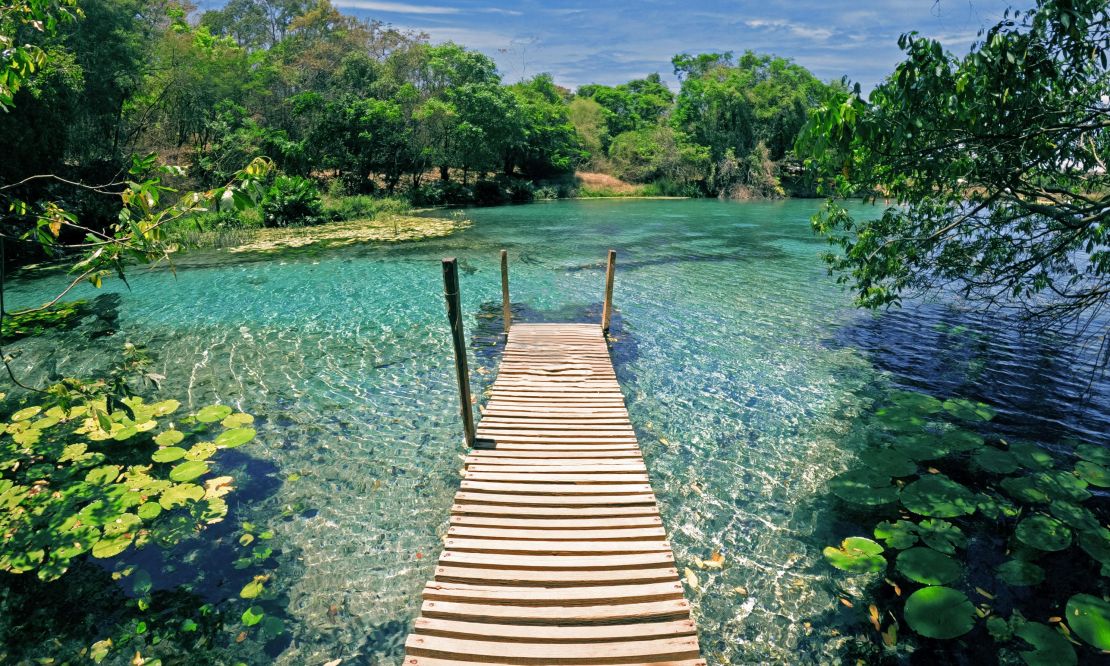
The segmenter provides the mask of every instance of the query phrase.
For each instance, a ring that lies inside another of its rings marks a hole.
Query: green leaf
[[[265,577],[258,576],[254,578],[251,582],[247,583],[242,589],[239,596],[246,599],[258,598],[265,590],[264,589]]]
[[[1021,521],[1015,529],[1015,537],[1024,544],[1039,550],[1052,552],[1062,550],[1068,547],[1072,541],[1071,530],[1060,521],[1042,514],[1035,514]]]
[[[915,632],[928,638],[949,639],[964,635],[974,626],[975,608],[963,593],[948,587],[938,586],[920,588],[906,600],[904,614],[906,621]]]
[[[232,409],[226,405],[211,405],[201,408],[195,415],[197,421],[204,423],[210,423],[222,420],[232,413]]]
[[[201,461],[206,460],[216,453],[217,449],[215,444],[211,442],[199,442],[185,453],[185,458],[192,461]]]
[[[149,573],[145,570],[139,569],[132,575],[132,589],[133,593],[139,596],[145,596],[152,590],[152,579]]]
[[[1057,500],[1050,503],[1049,510],[1052,515],[1068,525],[1078,530],[1094,530],[1099,528],[1099,522],[1091,511],[1081,506],[1062,500]]]
[[[157,445],[165,447],[174,445],[180,442],[184,439],[184,434],[177,430],[171,429],[162,432],[155,436],[154,440]]]
[[[943,409],[956,418],[969,421],[990,421],[995,415],[995,411],[987,404],[980,402],[974,402],[961,398],[945,400],[942,405]]]
[[[221,433],[215,440],[215,445],[220,448],[232,448],[240,446],[252,440],[256,436],[256,431],[251,428],[232,428]]]
[[[1018,462],[1010,452],[990,447],[986,447],[976,452],[973,456],[973,462],[978,466],[986,471],[1001,474],[1008,474],[1014,472],[1018,467]]]
[[[916,547],[904,551],[898,555],[896,562],[896,569],[910,580],[928,585],[943,585],[959,579],[963,573],[963,569],[960,564],[948,556],[928,548]]]
[[[1019,464],[1028,469],[1036,471],[1049,469],[1053,467],[1055,462],[1050,453],[1049,453],[1037,445],[1030,442],[1018,442],[1010,443],[1009,450]]]
[[[186,452],[183,448],[170,446],[156,450],[150,457],[154,462],[165,463],[176,461],[184,457]]]
[[[916,433],[897,436],[899,437],[892,442],[892,448],[915,460],[920,461],[932,460],[944,457],[948,454],[949,450],[940,437],[931,433]]]
[[[903,520],[899,520],[893,523],[886,521],[880,522],[874,529],[874,538],[884,541],[888,547],[901,550],[914,545],[918,539],[914,523]]]
[[[198,501],[202,499],[204,495],[204,490],[199,485],[185,483],[172,486],[164,491],[159,499],[159,503],[163,509],[169,510],[177,506],[184,506],[189,500]]]
[[[241,616],[242,623],[246,626],[253,626],[261,622],[265,616],[264,609],[258,605],[247,608]]]
[[[890,399],[896,405],[902,408],[925,414],[933,414],[941,411],[942,407],[941,401],[934,397],[920,392],[900,390],[892,393]]]
[[[1091,493],[1086,490],[1088,483],[1071,473],[1060,471],[1039,472],[1031,477],[1037,487],[1043,490],[1050,499],[1066,499],[1078,502],[1083,502],[1091,497]]]
[[[898,489],[890,484],[890,479],[859,471],[849,471],[833,477],[829,482],[830,490],[838,497],[851,503],[869,506],[875,506],[890,503],[898,499]]]
[[[146,502],[138,507],[137,511],[137,515],[144,520],[151,520],[159,515],[162,510],[161,506],[155,502]]]
[[[1083,459],[1104,467],[1110,467],[1110,448],[1091,444],[1081,444],[1076,449],[1076,454]]]
[[[1110,603],[1103,599],[1087,594],[1076,594],[1069,599],[1066,610],[1066,620],[1072,631],[1089,644],[1101,650],[1110,650]]]
[[[929,519],[921,522],[918,528],[918,532],[925,544],[937,551],[948,554],[953,554],[957,548],[966,547],[967,539],[960,528],[946,521],[938,519]]]
[[[18,410],[11,415],[10,420],[14,422],[26,420],[38,414],[42,411],[42,406],[34,405]]]
[[[119,477],[122,467],[114,465],[105,465],[89,471],[85,477],[85,482],[93,485],[104,486],[112,483]]]
[[[956,430],[946,431],[941,438],[941,442],[950,452],[961,452],[972,451],[984,446],[984,438],[976,433],[966,430]]]
[[[944,518],[955,517],[973,513],[976,508],[975,498],[967,488],[941,474],[926,476],[911,483],[902,489],[901,498],[902,504],[910,511],[919,515]]]
[[[134,536],[128,533],[101,539],[92,547],[92,556],[98,558],[110,558],[118,555],[128,548],[131,544]]]
[[[1035,484],[1033,479],[1026,477],[1009,477],[1004,479],[1000,482],[1000,486],[1009,494],[1017,500],[1028,503],[1041,503],[1048,502],[1049,498],[1047,494]]]
[[[996,572],[999,578],[1009,585],[1018,586],[1034,586],[1044,581],[1045,573],[1043,568],[1033,563],[1017,559],[1007,561],[997,567]]]
[[[912,475],[917,469],[917,464],[903,453],[892,449],[883,449],[869,448],[860,453],[860,459],[870,473],[883,477],[902,477]]]
[[[205,474],[209,471],[208,465],[201,461],[187,461],[176,466],[169,472],[169,478],[174,481],[179,483],[193,480]]]
[[[254,418],[252,415],[244,413],[233,413],[222,420],[220,424],[226,428],[236,428],[252,424],[254,422]]]
[[[1080,461],[1076,464],[1075,471],[1077,475],[1089,484],[1099,487],[1110,487],[1110,470],[1103,466],[1089,461]]]
[[[284,624],[279,618],[271,616],[267,616],[263,622],[261,627],[263,634],[269,638],[275,638],[282,635],[284,632]]]
[[[1022,659],[1030,666],[1073,666],[1078,662],[1074,649],[1065,637],[1058,631],[1046,625],[1033,622],[1026,622],[1017,627],[1014,631],[1015,635],[1034,647],[1034,650],[1020,652]]]
[[[827,561],[836,568],[853,573],[866,573],[882,571],[886,566],[886,560],[880,555],[883,551],[882,546],[872,540],[861,537],[849,537],[844,540],[839,548],[827,547],[822,551]]]

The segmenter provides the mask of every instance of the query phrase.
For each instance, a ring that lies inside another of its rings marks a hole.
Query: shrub
[[[299,176],[278,176],[263,197],[261,205],[264,227],[282,227],[294,225],[311,225],[324,221],[323,204],[317,187],[313,181]]]
[[[376,197],[365,195],[358,196],[328,197],[324,202],[324,209],[327,217],[332,220],[373,219],[381,215],[396,214],[405,214],[411,210],[410,204],[401,198],[393,197]]]

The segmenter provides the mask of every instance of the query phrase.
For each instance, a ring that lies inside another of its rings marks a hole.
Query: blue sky
[[[965,53],[981,27],[995,23],[1009,3],[992,0],[881,0],[848,3],[840,0],[769,0],[724,2],[704,0],[666,1],[561,1],[437,0],[428,3],[405,0],[331,0],[344,12],[428,33],[434,42],[450,40],[493,56],[507,82],[542,72],[551,73],[558,84],[573,88],[586,83],[616,84],[657,71],[675,88],[669,59],[676,53],[753,50],[792,58],[825,80],[847,75],[868,90],[889,73],[900,58],[896,43],[899,34],[913,30],[938,39],[951,51]],[[198,5],[219,6],[222,0],[202,0]]]

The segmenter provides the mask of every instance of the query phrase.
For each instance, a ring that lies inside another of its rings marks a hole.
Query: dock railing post
[[[503,249],[500,251],[501,271],[501,279],[503,307],[503,328],[506,335],[509,333],[511,324],[511,305],[509,289],[508,257],[507,250]]]
[[[616,251],[611,249],[608,254],[604,301],[601,326],[604,334],[609,332],[612,310],[612,300],[614,281]]]
[[[444,285],[444,292],[447,308],[448,319],[451,330],[460,402],[460,413],[463,423],[465,444],[472,447],[475,439],[475,425],[471,403],[471,396],[459,290],[457,258],[444,258],[442,262]]]

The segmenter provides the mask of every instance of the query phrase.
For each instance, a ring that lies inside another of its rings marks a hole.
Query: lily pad
[[[1044,579],[1045,573],[1043,568],[1033,563],[1018,559],[1012,559],[997,567],[996,572],[999,578],[1004,582],[1013,586],[1030,586],[1040,584]]]
[[[184,439],[184,434],[180,431],[174,429],[170,429],[162,432],[155,436],[154,439],[155,443],[161,446],[171,446],[180,442]]]
[[[216,453],[217,449],[216,445],[211,442],[198,442],[185,453],[186,460],[199,461],[206,460]]]
[[[836,568],[853,573],[861,573],[878,572],[886,569],[886,561],[881,555],[883,547],[874,541],[863,537],[849,537],[844,540],[839,548],[827,547],[822,551],[827,561]]]
[[[934,397],[921,392],[900,390],[892,393],[890,399],[892,403],[902,408],[926,414],[934,414],[942,410],[942,404],[940,400]]]
[[[1039,446],[1030,442],[1018,441],[1010,444],[1009,451],[1022,467],[1032,470],[1044,470],[1052,468],[1055,462],[1051,454]]]
[[[905,618],[910,627],[919,634],[928,638],[949,639],[962,636],[972,629],[976,612],[975,608],[963,593],[951,588],[940,586],[929,586],[917,590],[906,601],[904,612]]]
[[[947,431],[942,435],[941,440],[942,444],[952,452],[961,452],[972,451],[984,446],[985,442],[984,438],[978,434],[967,430],[958,429]]]
[[[1110,448],[1091,444],[1081,444],[1076,449],[1076,454],[1081,458],[1104,467],[1110,467]]]
[[[999,485],[1009,494],[1017,500],[1028,503],[1042,503],[1050,501],[1048,495],[1035,484],[1034,480],[1028,477],[1011,477],[1003,479]]]
[[[265,590],[264,585],[266,578],[262,576],[258,576],[244,586],[241,590],[240,597],[247,599],[255,598],[261,595]]]
[[[233,428],[240,427],[252,424],[255,418],[251,415],[246,413],[233,413],[222,420],[221,423],[225,428]]]
[[[893,448],[914,460],[921,461],[938,459],[943,457],[949,453],[949,449],[945,446],[940,437],[931,433],[923,432],[920,433],[901,435],[891,443]]]
[[[966,547],[967,539],[960,528],[946,521],[938,519],[929,519],[921,522],[918,528],[918,533],[925,544],[937,551],[951,555],[956,549]]]
[[[911,580],[928,585],[941,585],[952,582],[960,578],[964,572],[962,566],[955,560],[930,548],[916,547],[904,551],[897,556],[896,567],[899,572]]]
[[[160,416],[165,416],[177,410],[180,406],[180,402],[172,399],[150,405],[155,415]]]
[[[883,541],[888,547],[901,550],[914,545],[918,540],[916,533],[916,524],[903,520],[899,520],[893,523],[886,521],[880,522],[874,529],[874,537]]]
[[[184,457],[187,451],[179,447],[170,446],[156,450],[150,457],[155,462],[164,463],[176,461]]]
[[[1015,535],[1017,539],[1026,545],[1039,550],[1051,552],[1063,550],[1071,544],[1072,540],[1071,530],[1061,521],[1042,514],[1035,514],[1021,521],[1015,529]]]
[[[109,558],[118,555],[128,548],[131,544],[133,539],[133,535],[129,533],[125,533],[114,536],[100,539],[97,543],[92,546],[92,556],[98,558]]]
[[[1077,530],[1097,530],[1100,525],[1095,515],[1089,510],[1084,507],[1062,500],[1057,500],[1050,503],[1049,510],[1052,515]]]
[[[956,418],[969,421],[990,421],[995,415],[995,410],[985,403],[979,402],[975,402],[961,398],[945,400],[942,404],[943,409]]]
[[[901,477],[908,476],[916,472],[917,464],[901,452],[891,449],[868,448],[860,454],[860,458],[870,471],[878,475],[889,477]]]
[[[42,411],[42,406],[34,405],[19,410],[13,413],[9,419],[13,422],[26,420],[36,415]]]
[[[1020,652],[1022,659],[1030,666],[1075,666],[1077,659],[1074,649],[1065,637],[1057,630],[1043,624],[1032,622],[1026,622],[1019,626],[1013,633],[1032,646],[1034,650]]]
[[[284,624],[282,620],[273,616],[269,616],[262,622],[261,629],[263,634],[268,638],[276,638],[284,633]]]
[[[122,468],[115,465],[105,465],[91,470],[86,474],[85,482],[94,485],[107,485],[112,483],[118,478]]]
[[[242,623],[246,626],[253,626],[261,622],[265,614],[261,606],[251,606],[243,612],[241,617]]]
[[[991,447],[986,447],[976,452],[973,456],[973,461],[977,466],[986,471],[1001,474],[1008,474],[1013,472],[1018,469],[1018,463],[1011,453]]]
[[[997,520],[1003,517],[1015,517],[1020,514],[1020,509],[1011,503],[999,497],[981,493],[976,496],[976,505],[981,514],[993,520]]]
[[[1110,487],[1110,470],[1103,466],[1092,462],[1083,460],[1077,463],[1075,469],[1076,474],[1085,481],[1090,484],[1099,487]]]
[[[252,440],[256,436],[256,431],[251,428],[239,427],[226,430],[219,435],[215,440],[215,445],[220,448],[232,448],[240,446]]]
[[[1086,642],[1101,650],[1110,650],[1110,603],[1103,599],[1087,594],[1076,594],[1069,599],[1066,610],[1066,618],[1069,627]]]
[[[200,409],[195,416],[198,421],[204,423],[211,423],[222,420],[232,414],[232,409],[224,405],[210,405]]]
[[[869,506],[875,506],[890,503],[898,499],[898,489],[890,484],[890,479],[865,472],[856,470],[843,473],[829,480],[829,489],[838,497],[851,503]]]
[[[1091,497],[1091,493],[1085,489],[1089,486],[1086,481],[1069,472],[1057,471],[1047,471],[1035,474],[1032,478],[1034,483],[1040,488],[1052,499],[1066,499],[1077,502],[1083,502]]]
[[[174,481],[179,483],[193,480],[209,471],[208,465],[202,461],[187,461],[174,467],[169,474],[169,478]]]
[[[146,502],[138,507],[137,511],[137,515],[144,520],[150,520],[157,517],[162,512],[162,508],[157,502]]]
[[[173,486],[165,490],[159,499],[159,503],[163,509],[170,509],[176,506],[185,505],[189,500],[198,501],[204,497],[204,490],[199,485],[185,483]]]
[[[874,418],[883,428],[898,432],[911,432],[918,431],[930,422],[918,411],[901,406],[893,406],[880,409],[875,412]]]
[[[942,475],[937,474],[924,477],[907,485],[901,492],[901,502],[908,510],[919,515],[932,517],[949,518],[973,513],[976,508],[975,498],[966,487]]]

